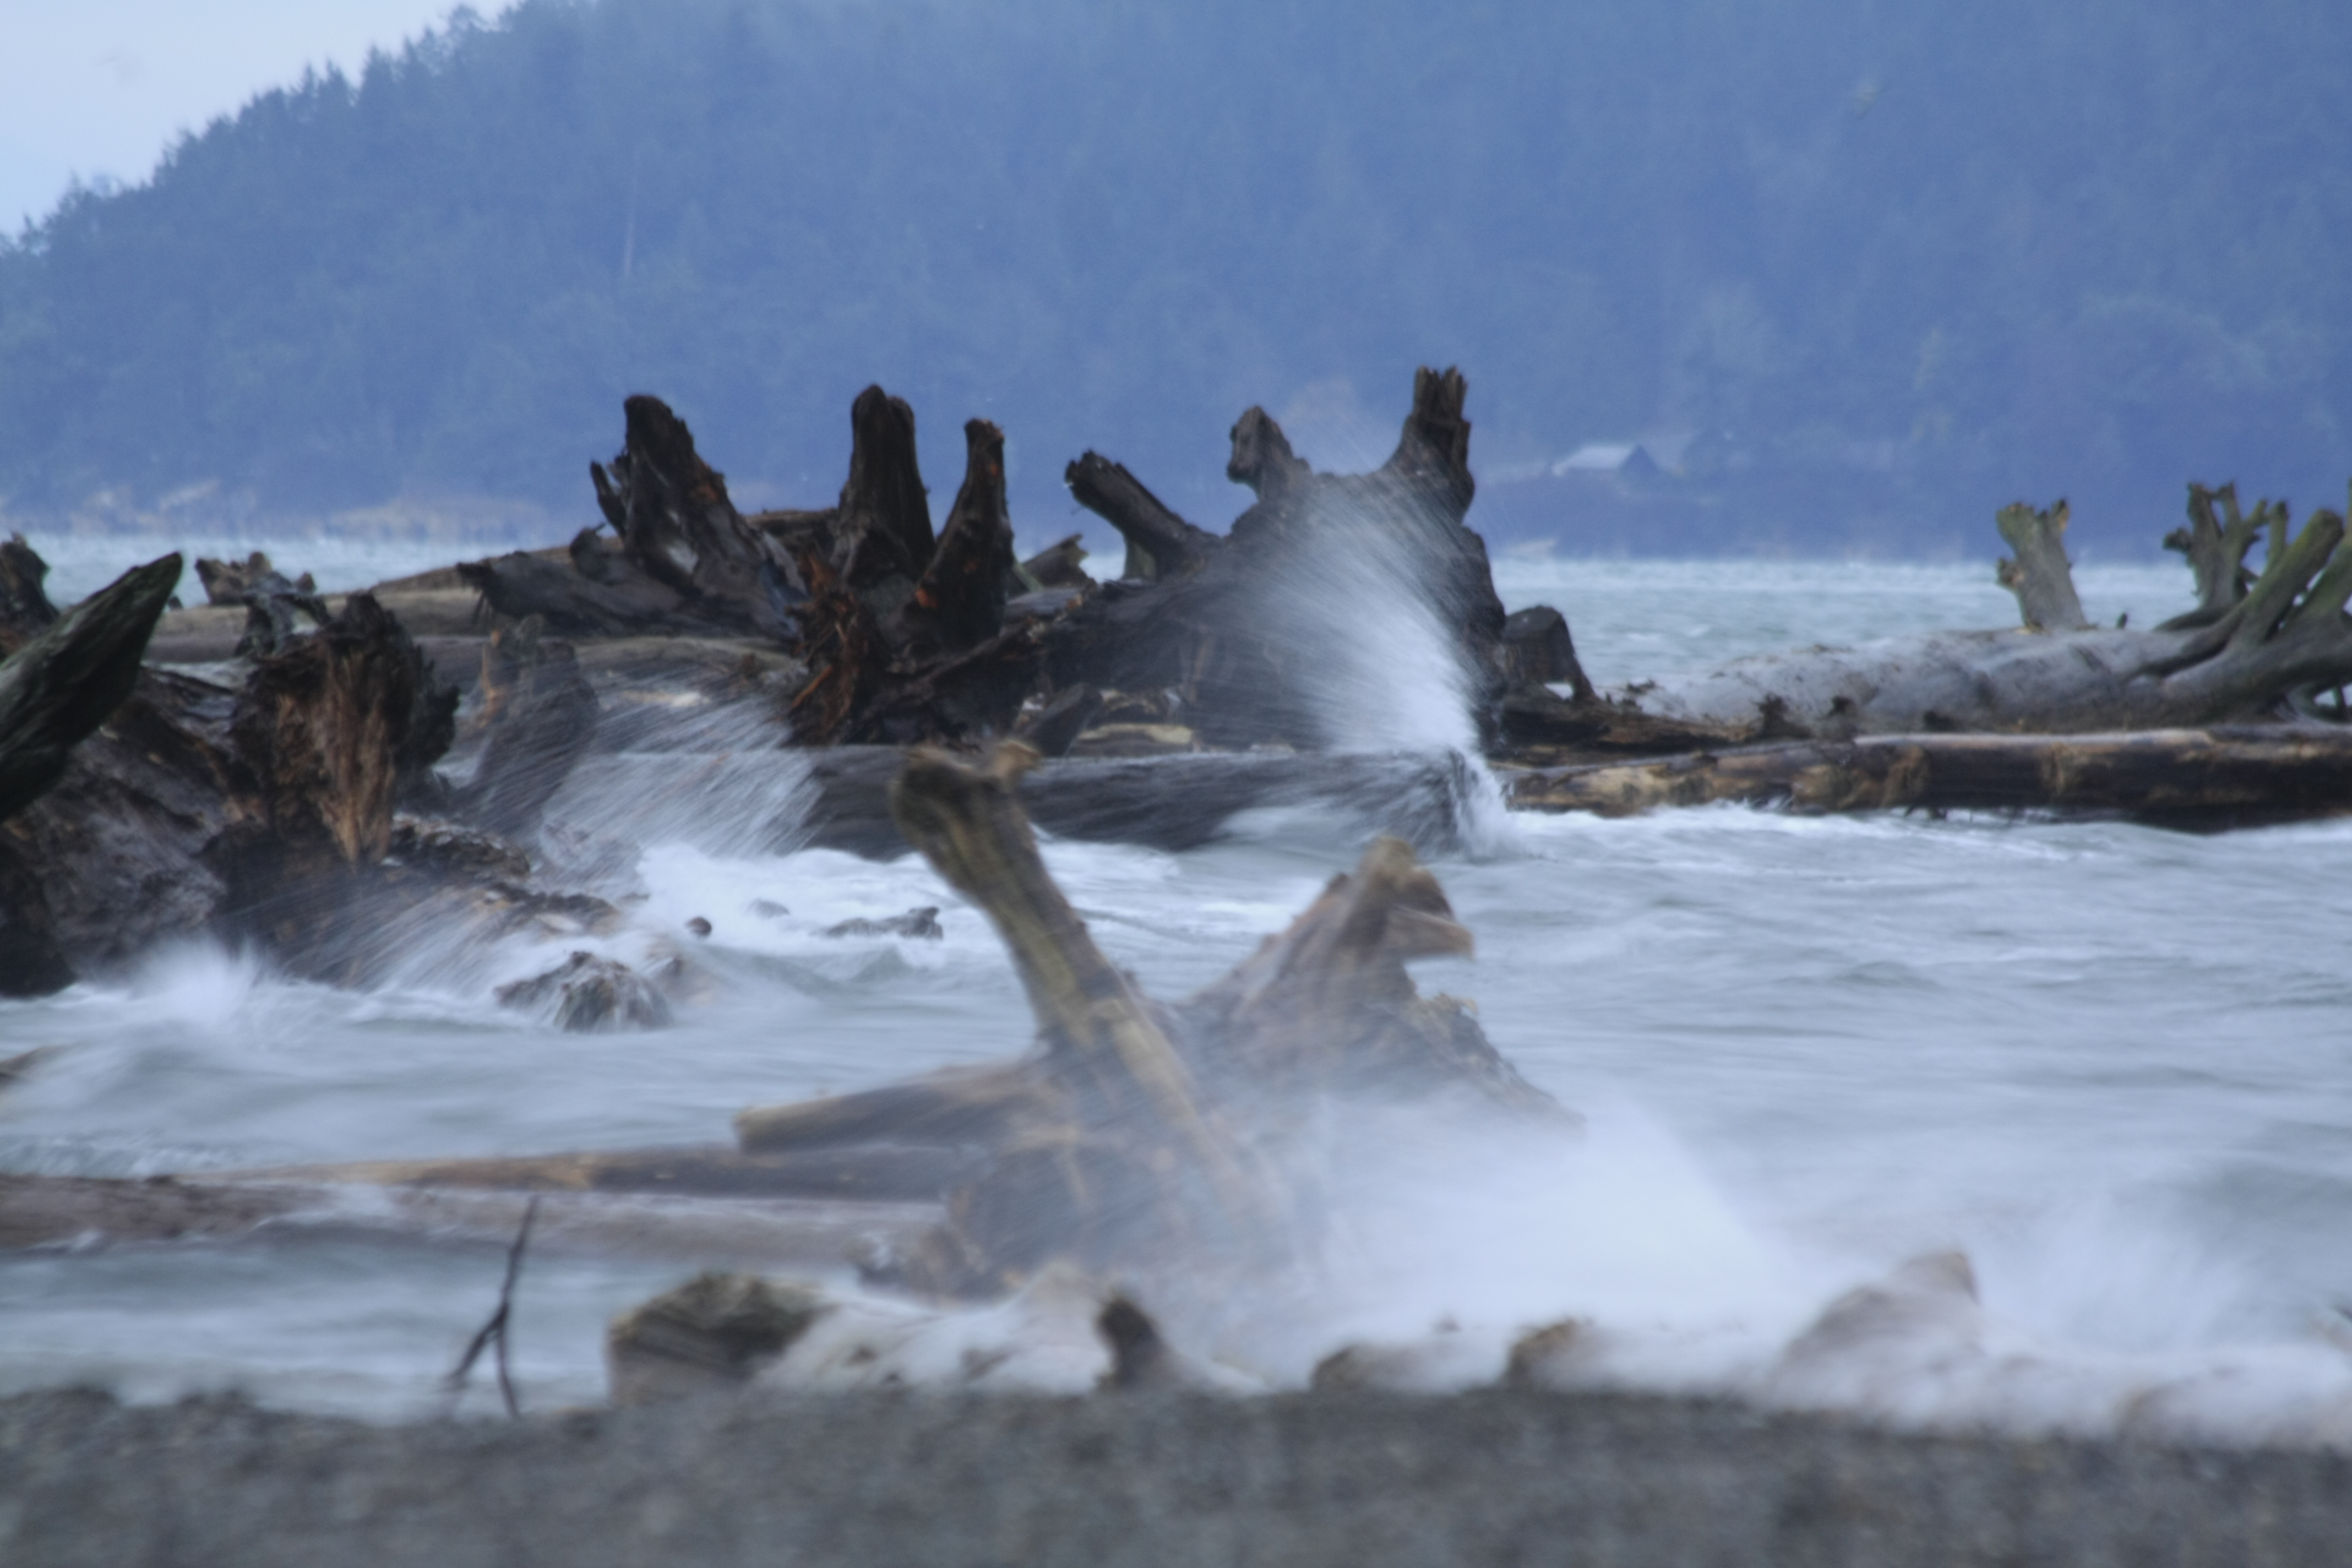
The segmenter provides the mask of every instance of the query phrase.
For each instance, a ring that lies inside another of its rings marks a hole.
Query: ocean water
[[[2033,1368],[2035,1420],[2096,1430],[2164,1390],[2195,1389],[2210,1431],[2260,1436],[2313,1401],[2352,1398],[2341,1303],[2352,1302],[2352,981],[2335,928],[2352,882],[2352,823],[2196,837],[2116,824],[1888,817],[1819,820],[1728,807],[1616,821],[1506,816],[1486,805],[1464,852],[1434,865],[1478,953],[1418,966],[1422,988],[1472,998],[1493,1043],[1589,1123],[1574,1142],[1461,1141],[1394,1115],[1360,1125],[1385,1151],[1315,1310],[1257,1344],[1221,1348],[1279,1384],[1346,1342],[1428,1334],[1441,1321],[1493,1341],[1573,1315],[1618,1338],[1617,1380],[1664,1388],[1748,1386],[1826,1302],[1924,1251],[1965,1250],[2004,1366]],[[985,922],[918,861],[762,852],[736,819],[791,809],[790,757],[684,758],[668,791],[577,787],[557,811],[635,850],[626,928],[595,942],[420,943],[391,984],[355,994],[286,981],[249,954],[189,946],[116,982],[0,1007],[0,1051],[59,1047],[0,1104],[0,1170],[121,1175],[364,1158],[525,1152],[723,1139],[736,1110],[1017,1053],[1031,1033],[1017,983]],[[51,1249],[0,1258],[0,1388],[96,1380],[140,1398],[233,1385],[274,1403],[391,1416],[443,1408],[438,1379],[495,1301],[504,1253],[496,1241],[310,1234],[285,1226],[243,1243]],[[1594,678],[1616,681],[1767,648],[2009,620],[1987,566],[1504,562],[1506,598],[1561,606]],[[1361,847],[1343,825],[1297,812],[1255,816],[1194,852],[1049,842],[1046,860],[1111,956],[1162,997],[1206,984],[1290,919]],[[599,1399],[603,1322],[691,1271],[687,1262],[535,1249],[517,1300],[516,1377],[533,1406]],[[700,978],[673,1028],[648,1034],[572,1037],[497,1008],[489,992],[585,944],[640,964],[685,952]],[[1447,742],[1446,685],[1407,615],[1332,630],[1363,666],[1331,699],[1359,744]],[[2019,1412],[1930,1355],[1856,1405],[1927,1419]],[[2093,614],[2158,619],[2186,605],[2185,570],[2115,566],[2081,574]],[[824,938],[828,924],[941,905],[944,942]],[[1382,668],[1403,711],[1384,719],[1363,693]],[[59,568],[103,580],[107,562],[77,557]]]

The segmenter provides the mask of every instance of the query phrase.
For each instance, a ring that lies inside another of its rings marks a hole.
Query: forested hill
[[[1036,539],[1070,517],[1060,467],[1087,446],[1120,458],[1181,509],[1218,528],[1238,509],[1221,476],[1227,426],[1252,402],[1286,417],[1307,457],[1338,467],[1391,439],[1415,363],[1460,363],[1470,376],[1484,514],[1507,531],[1541,530],[1544,508],[1509,510],[1512,480],[1587,442],[1648,437],[1680,472],[1658,483],[1698,506],[1635,540],[1569,529],[1567,550],[1990,548],[1995,505],[2071,494],[2083,544],[2147,551],[2193,477],[2339,507],[2352,466],[2352,6],[2300,0],[1799,0],[1549,4],[1382,0],[529,0],[492,21],[464,14],[397,56],[265,95],[177,146],[148,184],[72,196],[0,254],[0,491],[16,518],[69,512],[103,489],[146,503],[207,481],[284,513],[433,493],[530,498],[590,518],[584,464],[616,447],[621,397],[642,389],[668,397],[750,502],[818,505],[840,485],[853,393],[877,380],[916,405],[934,490],[955,484],[961,421],[985,415],[1009,432],[1016,522]]]

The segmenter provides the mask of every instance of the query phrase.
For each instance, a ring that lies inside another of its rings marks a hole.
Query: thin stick
[[[484,1349],[496,1343],[495,1365],[499,1387],[509,1416],[520,1416],[520,1405],[510,1378],[509,1362],[509,1329],[513,1295],[541,1198],[534,1194],[529,1201],[517,1235],[509,1251],[505,1275],[496,1310],[470,1342],[459,1363],[445,1382],[453,1394],[462,1392],[472,1369]]]

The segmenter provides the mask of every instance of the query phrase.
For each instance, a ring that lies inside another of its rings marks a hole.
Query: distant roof
[[[1657,465],[1639,443],[1591,443],[1580,447],[1553,465],[1551,472],[1558,477],[1577,472],[1612,473],[1654,471]]]

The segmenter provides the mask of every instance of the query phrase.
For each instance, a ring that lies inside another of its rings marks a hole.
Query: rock
[[[674,1020],[668,1003],[653,984],[624,963],[576,950],[562,966],[534,977],[499,987],[495,994],[499,1005],[520,1011],[546,1013],[558,1029],[576,1034],[665,1027]]]
[[[913,909],[900,915],[881,920],[853,919],[842,921],[825,929],[821,935],[833,938],[890,936],[912,940],[942,940],[943,931],[936,917],[940,912],[937,906]]]

